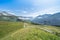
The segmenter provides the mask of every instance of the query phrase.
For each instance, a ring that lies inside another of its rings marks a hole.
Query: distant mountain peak
[[[60,26],[60,12],[58,12],[52,15],[49,14],[42,15],[41,16],[40,15],[36,17],[32,22],[37,23],[37,24],[56,25],[56,26]],[[40,18],[39,18],[40,17]]]
[[[6,11],[0,11],[0,16],[15,16],[10,13]]]
[[[60,12],[58,12],[53,15],[60,15]]]

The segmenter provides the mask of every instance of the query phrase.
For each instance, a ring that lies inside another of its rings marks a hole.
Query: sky
[[[0,0],[0,11],[3,11],[1,10],[11,12],[11,14],[13,14],[19,16],[24,16],[35,17],[39,15],[48,14],[53,14],[57,12],[60,12],[60,0]]]

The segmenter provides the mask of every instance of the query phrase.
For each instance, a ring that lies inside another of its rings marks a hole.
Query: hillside
[[[10,13],[6,11],[0,11],[0,21],[15,21],[13,22],[19,21],[17,19],[19,18],[17,16]]]
[[[37,16],[34,20],[31,21],[38,24],[50,25],[56,26],[60,26],[60,12],[57,12],[57,13],[50,15],[52,14],[46,14]]]
[[[23,23],[23,22],[0,22],[0,40],[60,40],[60,36],[53,34],[45,30],[43,30],[45,28],[45,29],[48,29],[53,31],[53,30],[56,30],[54,31],[55,33],[56,31],[59,32],[60,29],[60,27],[59,28],[56,28],[56,27],[47,26],[46,27],[44,25],[34,25],[34,24],[30,24],[30,23]],[[50,28],[49,28],[50,27]],[[43,29],[42,29],[43,28]]]
[[[60,38],[55,35],[51,34],[47,32],[42,31],[42,30],[34,28],[23,28],[25,29],[21,29],[17,31],[16,32],[11,34],[10,36],[9,34],[7,38],[7,36],[1,40],[60,40]]]
[[[0,21],[8,21],[12,22],[23,21],[28,21],[32,20],[32,17],[27,17],[14,15],[12,13],[5,11],[0,11]]]
[[[19,29],[23,28],[23,23],[21,22],[9,22],[5,21],[7,22],[3,21],[0,21],[0,38],[7,36],[9,34],[10,34],[15,31]]]

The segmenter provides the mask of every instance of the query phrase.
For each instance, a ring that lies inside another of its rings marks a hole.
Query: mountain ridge
[[[60,12],[58,12],[52,15],[48,14],[45,14],[45,17],[44,15],[40,16],[38,16],[33,20],[31,21],[38,24],[50,25],[60,26]],[[37,18],[40,17],[42,18]]]

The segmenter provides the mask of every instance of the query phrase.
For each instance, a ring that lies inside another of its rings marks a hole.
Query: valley
[[[60,40],[60,0],[0,0],[0,40]]]

